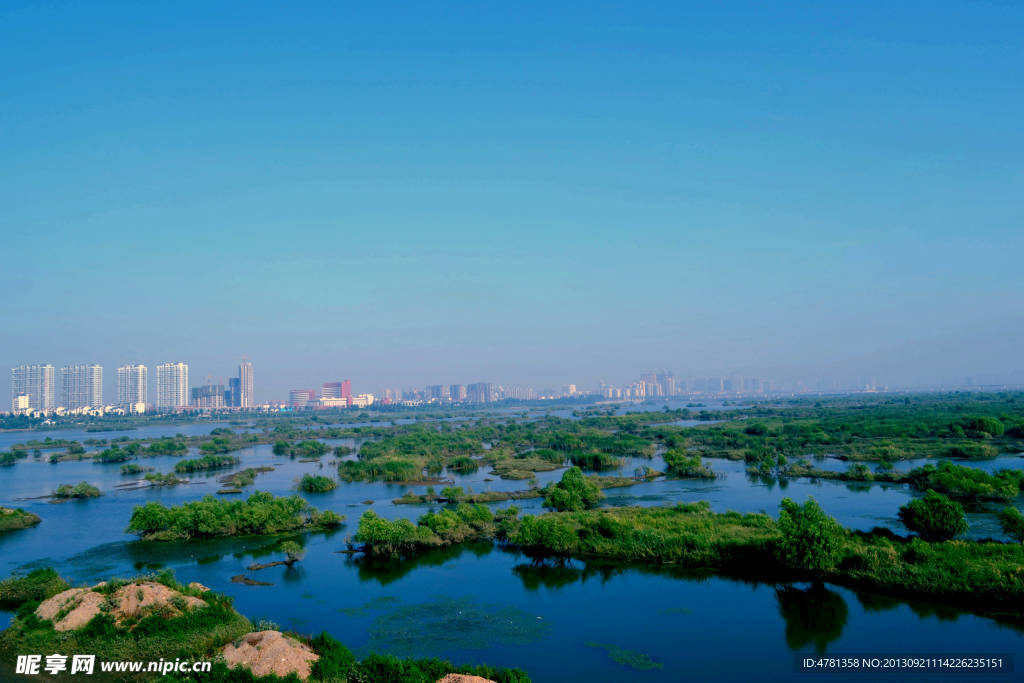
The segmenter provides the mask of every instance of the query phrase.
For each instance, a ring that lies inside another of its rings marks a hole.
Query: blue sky
[[[411,384],[483,380],[543,386],[625,380],[650,367],[703,376],[736,371],[775,378],[875,376],[891,384],[1024,380],[1022,275],[1024,7],[1014,2],[777,3],[38,3],[6,2],[0,10],[0,178],[0,219],[7,295],[0,299],[0,362],[102,362],[111,381],[120,362],[190,361],[194,380],[228,375],[242,354],[253,358],[261,399],[284,395],[288,388],[350,376],[359,391]]]

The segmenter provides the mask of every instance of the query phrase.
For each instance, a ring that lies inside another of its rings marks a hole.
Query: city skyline
[[[1013,386],[1005,382],[986,383],[971,375],[951,385],[891,386],[874,376],[807,378],[801,380],[785,381],[733,372],[720,375],[680,374],[670,370],[644,371],[631,380],[618,383],[601,380],[591,386],[576,383],[528,385],[516,382],[462,382],[443,384],[359,387],[354,391],[351,379],[325,381],[317,388],[292,386],[285,395],[268,395],[260,400],[254,391],[254,364],[245,358],[237,365],[237,376],[216,383],[209,374],[201,385],[189,381],[189,363],[167,362],[155,365],[155,393],[151,393],[147,365],[130,363],[117,368],[117,402],[103,402],[103,366],[96,364],[67,365],[61,368],[59,393],[53,364],[22,365],[11,368],[11,412],[43,412],[114,407],[134,412],[142,409],[164,411],[191,409],[249,408],[264,405],[288,405],[294,407],[366,407],[374,403],[423,402],[456,402],[485,403],[508,399],[527,400],[588,395],[613,400],[640,400],[679,396],[758,396],[872,392]]]

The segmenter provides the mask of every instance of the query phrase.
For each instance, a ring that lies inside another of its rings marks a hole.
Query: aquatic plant
[[[618,664],[637,670],[658,670],[664,667],[663,663],[655,661],[647,654],[623,648],[614,644],[602,643],[591,641],[585,643],[586,647],[601,649],[606,651],[610,659]]]

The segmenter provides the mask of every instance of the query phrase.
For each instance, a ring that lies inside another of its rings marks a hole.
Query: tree
[[[291,565],[303,559],[305,552],[304,548],[294,541],[289,540],[282,543],[280,548],[286,555],[286,564]]]
[[[998,518],[1003,532],[1020,543],[1024,544],[1024,515],[1016,507],[1008,506],[1000,512]]]
[[[967,524],[963,507],[946,496],[929,489],[924,496],[901,507],[899,511],[899,519],[908,529],[916,533],[925,540],[931,542],[948,540],[967,531]]]
[[[575,466],[567,469],[559,482],[553,485],[549,485],[545,490],[544,506],[559,511],[575,511],[597,507],[598,503],[604,496],[600,489],[595,483],[584,476],[580,468]]]
[[[825,571],[835,566],[839,559],[843,534],[843,529],[834,518],[827,515],[813,498],[809,498],[802,507],[789,498],[782,500],[778,526],[783,535],[776,545],[776,554],[782,564],[792,569],[803,571]]]

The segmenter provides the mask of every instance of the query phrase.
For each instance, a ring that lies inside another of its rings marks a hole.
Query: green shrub
[[[960,504],[930,489],[924,496],[901,507],[899,511],[899,519],[908,529],[916,533],[929,542],[949,540],[967,531],[967,524],[963,508]]]
[[[832,569],[839,562],[844,535],[844,530],[835,519],[827,515],[813,498],[808,498],[802,507],[789,498],[782,500],[778,525],[779,531],[783,534],[776,544],[776,555],[782,565],[795,570],[818,572]]]

